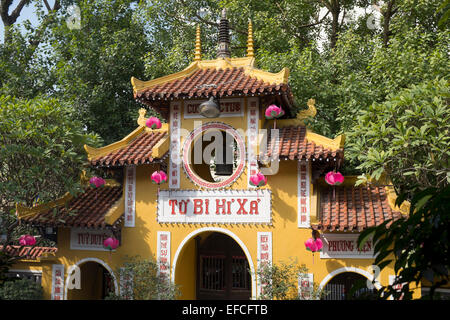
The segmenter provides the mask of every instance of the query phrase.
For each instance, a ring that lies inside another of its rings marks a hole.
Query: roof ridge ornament
[[[249,18],[248,28],[248,32],[247,47],[247,57],[254,57],[254,53],[253,38],[252,22]]]
[[[217,58],[231,58],[231,53],[229,47],[230,43],[229,26],[229,22],[226,16],[226,11],[225,7],[222,11],[221,18],[219,26],[219,40]]]
[[[300,120],[304,120],[309,117],[313,118],[317,114],[317,110],[315,107],[315,99],[311,99],[313,98],[309,99],[307,103],[308,109],[299,111],[296,116],[296,118]]]
[[[194,61],[201,61],[201,39],[200,35],[201,35],[200,31],[200,27],[201,26],[197,25],[196,30],[196,35],[195,48],[194,57]]]

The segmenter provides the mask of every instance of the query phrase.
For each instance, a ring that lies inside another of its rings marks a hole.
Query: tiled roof
[[[160,132],[144,132],[141,134],[134,140],[127,145],[111,152],[106,155],[91,159],[90,163],[95,166],[111,166],[136,165],[153,162],[154,158],[152,156],[152,149],[161,139],[165,137],[167,133],[159,131]]]
[[[5,251],[11,256],[20,257],[24,259],[34,260],[39,258],[44,254],[51,253],[49,254],[54,254],[59,250],[55,247],[43,247],[35,246],[37,247],[29,246],[18,246],[14,245],[16,246],[7,246]],[[2,246],[0,246],[0,249],[2,249]]]
[[[135,99],[151,100],[175,98],[184,98],[207,97],[211,94],[218,97],[235,95],[240,93],[246,95],[273,94],[281,92],[286,94],[290,101],[293,102],[293,97],[289,87],[286,83],[270,83],[249,75],[245,73],[243,67],[237,68],[232,68],[219,69],[213,68],[199,69],[189,76],[159,84],[140,90],[135,93]]]
[[[315,227],[324,231],[360,231],[368,227],[377,226],[389,219],[397,219],[401,217],[401,213],[393,211],[389,205],[386,191],[384,187],[345,187],[339,186],[337,187],[329,187],[323,188],[320,192],[319,224]]]
[[[266,156],[271,156],[277,153],[279,157],[285,157],[291,160],[315,159],[322,158],[335,158],[333,157],[342,158],[343,156],[343,149],[334,149],[326,148],[321,145],[317,144],[313,141],[308,141],[306,137],[306,127],[302,126],[288,126],[290,127],[279,128],[279,136],[277,141],[272,141],[271,136],[271,130],[268,130],[267,149]]]
[[[107,186],[95,189],[89,187],[82,193],[76,197],[71,199],[66,205],[60,206],[58,212],[54,215],[54,209],[47,210],[21,218],[21,221],[34,225],[47,226],[63,226],[78,227],[101,228],[106,227],[105,216],[108,212],[122,196],[122,186],[116,186],[112,187]],[[120,220],[119,218],[116,223]]]

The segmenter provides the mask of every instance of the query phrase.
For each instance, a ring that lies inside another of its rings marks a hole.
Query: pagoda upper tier
[[[249,32],[247,46],[247,56],[238,58],[229,57],[220,54],[215,60],[201,60],[200,30],[197,26],[197,33],[194,60],[188,67],[179,72],[162,77],[147,81],[142,81],[133,77],[131,79],[135,99],[159,112],[166,118],[169,106],[168,101],[176,99],[189,99],[208,98],[212,96],[216,98],[243,96],[274,96],[276,101],[286,112],[287,117],[292,116],[292,111],[294,104],[294,97],[288,84],[289,68],[283,68],[279,73],[272,73],[255,68],[255,64],[251,23],[249,23]]]

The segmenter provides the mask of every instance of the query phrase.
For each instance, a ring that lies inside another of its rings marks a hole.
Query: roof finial
[[[248,27],[248,32],[247,49],[247,57],[254,57],[253,37],[252,23],[251,20],[249,20]]]
[[[221,18],[219,26],[219,44],[217,57],[220,58],[230,58],[231,54],[229,48],[230,41],[229,30],[229,23],[226,17],[226,11],[225,7],[222,11],[222,13]]]
[[[194,57],[194,61],[201,61],[201,44],[200,31],[200,27],[201,26],[197,25],[196,30],[196,35],[195,48]]]

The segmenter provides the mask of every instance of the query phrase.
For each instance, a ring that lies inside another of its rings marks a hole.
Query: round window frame
[[[192,130],[184,142],[183,147],[183,168],[185,173],[192,182],[199,187],[210,189],[218,189],[228,187],[240,177],[245,168],[246,158],[245,141],[235,128],[227,124],[219,122],[209,122]],[[203,179],[190,167],[190,159],[193,142],[202,134],[206,131],[211,129],[215,129],[224,131],[232,136],[237,143],[237,147],[239,151],[239,161],[233,174],[228,178],[219,182],[211,182]]]

